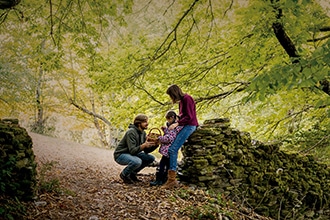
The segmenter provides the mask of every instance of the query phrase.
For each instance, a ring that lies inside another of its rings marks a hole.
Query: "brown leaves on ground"
[[[84,167],[76,166],[70,169],[63,167],[57,163],[53,164],[51,168],[46,171],[40,171],[42,181],[39,185],[40,191],[38,197],[35,201],[28,204],[28,213],[25,219],[88,219],[92,220],[111,219],[174,219],[267,219],[243,209],[238,209],[235,205],[224,200],[218,201],[218,199],[211,198],[205,191],[188,187],[183,185],[180,189],[174,190],[164,190],[159,187],[153,187],[149,186],[149,182],[153,180],[154,174],[142,174],[137,177],[143,181],[133,185],[123,184],[117,173],[108,173],[107,171]],[[38,166],[40,167],[47,166],[48,163]]]
[[[124,167],[115,163],[113,157],[113,150],[100,149],[58,139],[31,133],[38,169],[39,180],[38,191],[35,201],[27,203],[28,207],[25,218],[29,220],[64,219],[105,220],[140,219],[164,219],[183,219],[244,219],[267,219],[252,212],[245,208],[239,208],[233,203],[222,198],[213,198],[205,191],[183,185],[178,190],[164,190],[159,187],[152,187],[148,184],[154,180],[155,168],[145,168],[138,177],[142,182],[132,185],[124,185],[118,174]]]

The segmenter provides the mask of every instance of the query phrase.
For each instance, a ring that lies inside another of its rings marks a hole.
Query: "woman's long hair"
[[[185,95],[182,91],[180,87],[174,84],[175,85],[172,85],[168,88],[166,92],[170,97],[171,98],[173,103],[175,103],[181,100],[181,98]]]

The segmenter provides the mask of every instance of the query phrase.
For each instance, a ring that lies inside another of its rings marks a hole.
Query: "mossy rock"
[[[287,153],[280,150],[280,144],[275,142],[271,143],[264,143],[256,141],[251,142],[250,134],[229,128],[229,120],[225,119],[214,119],[206,121],[206,125],[202,125],[191,137],[182,149],[184,165],[182,167],[184,175],[191,178],[191,182],[199,186],[210,188],[215,191],[224,193],[229,197],[233,199],[242,198],[253,208],[260,214],[276,218],[284,218],[299,217],[296,219],[303,219],[307,216],[313,216],[306,211],[311,210],[315,213],[330,213],[330,171],[328,166],[316,162],[311,155],[303,156],[296,153]],[[299,200],[299,207],[296,205]],[[292,210],[296,210],[294,214]]]
[[[35,193],[36,179],[36,169],[35,156],[32,149],[32,140],[25,129],[19,126],[17,119],[0,120],[0,148],[1,168],[0,179],[2,183],[2,186],[0,190],[2,194],[12,197],[16,197],[21,200],[29,200],[33,198]]]

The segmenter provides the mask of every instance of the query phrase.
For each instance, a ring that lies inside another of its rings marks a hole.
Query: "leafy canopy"
[[[94,1],[63,1],[39,2],[35,1],[23,2],[13,9],[6,12],[7,18],[1,22],[1,37],[8,40],[2,42],[1,66],[8,68],[0,75],[6,82],[0,96],[6,106],[23,106],[12,97],[24,97],[28,102],[24,106],[35,106],[33,94],[40,77],[38,72],[42,67],[43,99],[44,107],[50,112],[56,111],[66,115],[73,115],[85,121],[93,120],[72,106],[72,102],[91,110],[96,114],[101,114],[111,122],[111,126],[124,130],[136,113],[146,113],[151,116],[151,123],[158,127],[164,123],[164,113],[172,107],[177,110],[177,106],[172,106],[165,92],[168,86],[175,83],[181,86],[184,92],[190,93],[197,102],[199,120],[217,117],[230,117],[235,127],[250,132],[259,139],[282,136],[299,129],[307,129],[317,123],[323,128],[329,121],[329,95],[323,91],[323,82],[329,81],[329,39],[326,31],[330,24],[330,20],[325,6],[313,1],[286,1],[264,0],[239,2],[226,0],[218,1],[132,1]],[[275,27],[282,27],[286,35],[294,47],[295,57],[289,56],[288,51],[275,33]],[[25,85],[29,87],[30,94],[25,94],[19,83],[10,77],[25,79]],[[16,95],[10,94],[10,81],[15,84]],[[3,110],[2,115],[9,111]]]

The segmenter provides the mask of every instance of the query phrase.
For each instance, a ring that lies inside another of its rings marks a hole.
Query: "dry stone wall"
[[[324,164],[319,164],[310,156],[304,156],[296,154],[285,153],[279,149],[279,145],[275,143],[261,143],[256,141],[252,141],[249,133],[243,132],[230,128],[230,122],[228,118],[220,119],[206,120],[190,137],[182,148],[183,158],[180,168],[180,180],[221,193],[229,198],[241,203],[246,207],[250,207],[260,214],[278,219],[330,219],[330,169]]]
[[[32,149],[32,139],[24,128],[20,127],[17,119],[2,119],[0,123],[0,190],[1,194],[6,196],[15,197],[21,200],[28,200],[33,198],[35,190],[36,180],[36,169],[35,156]]]

